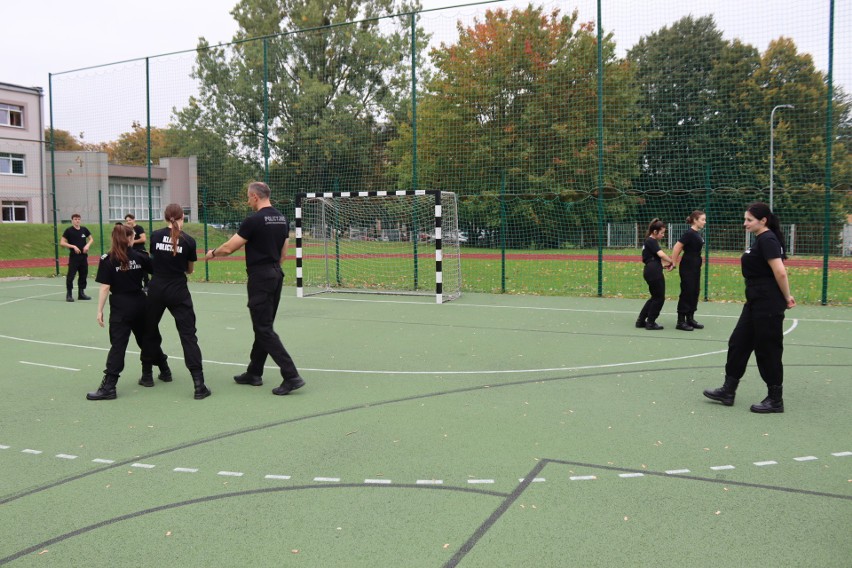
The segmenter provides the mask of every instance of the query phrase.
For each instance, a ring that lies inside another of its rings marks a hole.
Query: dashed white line
[[[629,478],[644,477],[644,474],[639,472],[635,472],[637,473],[627,473],[619,474],[619,477],[624,478]]]
[[[366,484],[383,484],[388,485],[392,483],[392,481],[388,479],[365,479],[364,482]]]
[[[242,472],[224,471],[220,471],[216,474],[222,476],[239,477],[241,477],[245,474]]]
[[[418,485],[441,485],[443,484],[443,480],[428,480],[422,479],[416,481],[417,486]]]
[[[55,457],[62,459],[66,459],[70,460],[77,459],[78,456],[74,455],[66,454],[57,454]]]
[[[830,455],[837,457],[841,457],[852,456],[852,451],[846,451],[842,452],[833,453]]]
[[[469,479],[466,481],[470,484],[491,484],[495,483],[493,479]]]
[[[10,447],[11,446],[1,445],[0,444],[0,449],[9,449]]]
[[[112,464],[116,462],[113,460],[107,459],[97,458],[92,460],[92,462],[96,463],[107,464]]]
[[[710,467],[710,469],[715,471],[736,469],[735,468],[735,466],[731,465],[723,465],[719,466],[714,466]]]
[[[39,450],[29,449],[25,449],[20,452],[23,453],[24,453],[36,455],[43,453],[43,452]]]
[[[675,470],[666,470],[665,473],[671,475],[687,473],[691,472],[690,471],[689,469],[679,469]]]
[[[537,477],[532,480],[532,483],[538,483],[545,482],[546,480],[546,478],[541,477]],[[519,478],[518,481],[520,482],[524,482],[525,478]]]
[[[199,470],[196,468],[188,468],[178,467],[173,469],[174,472],[187,473],[197,473]]]
[[[156,466],[154,464],[136,463],[132,463],[130,467],[146,469],[152,469]]]
[[[771,460],[766,460],[768,461],[764,461],[754,462],[754,465],[759,466],[777,465],[778,463],[777,461]]]
[[[269,474],[265,476],[265,479],[286,480],[289,480],[292,476],[286,475]]]
[[[315,477],[313,480],[316,482],[340,482],[340,478],[324,477]]]
[[[593,480],[597,480],[597,476],[592,475],[589,475],[585,476],[571,476],[569,479],[573,481]]]
[[[799,457],[793,458],[795,462],[796,461],[798,462],[811,461],[817,460],[819,459],[815,456],[802,456],[804,457]]]

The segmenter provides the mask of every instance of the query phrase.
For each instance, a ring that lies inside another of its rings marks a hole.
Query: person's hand
[[[104,326],[103,312],[98,310],[97,315],[97,321],[99,325],[99,326],[103,328]]]
[[[796,307],[796,302],[793,296],[792,295],[787,298],[787,309],[791,309],[795,307]]]
[[[89,247],[87,244],[83,249],[83,253],[87,253],[89,249]]]
[[[81,254],[81,251],[77,246],[73,246],[73,251],[74,249],[75,254]]]
[[[204,258],[205,258],[205,261],[208,261],[214,258],[213,252],[214,250],[215,249],[211,249],[207,251]]]

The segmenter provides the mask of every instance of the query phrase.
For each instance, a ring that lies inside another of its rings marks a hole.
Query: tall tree
[[[231,13],[240,26],[231,46],[211,47],[203,37],[199,44],[195,77],[200,81],[199,114],[179,113],[178,124],[184,129],[198,128],[219,134],[227,143],[232,154],[260,169],[264,166],[264,133],[268,132],[270,169],[274,184],[291,192],[303,189],[375,189],[381,185],[381,168],[377,166],[377,148],[386,132],[381,126],[398,108],[410,69],[409,17],[379,18],[418,9],[420,3],[396,0],[241,0]],[[421,45],[426,43],[423,30],[417,30]],[[264,94],[264,78],[269,92]]]
[[[442,44],[431,53],[435,68],[434,78],[427,84],[427,92],[418,96],[418,187],[449,189],[466,194],[495,193],[505,186],[509,193],[551,197],[547,200],[514,200],[510,215],[526,219],[529,227],[538,227],[535,236],[510,235],[510,239],[526,239],[551,246],[560,244],[560,228],[544,226],[551,213],[539,209],[562,209],[564,202],[552,198],[558,194],[562,199],[581,198],[597,188],[598,158],[597,89],[597,40],[593,25],[577,23],[577,12],[562,15],[558,9],[546,14],[541,6],[522,9],[487,11],[483,20],[475,20],[470,27],[458,26],[459,39],[452,45]],[[632,87],[631,68],[615,57],[615,46],[610,34],[603,43],[604,79],[604,139],[605,183],[609,188],[627,189],[635,174],[641,123],[635,111],[638,94]],[[406,187],[412,185],[411,129],[401,124],[401,137],[394,145],[399,186]],[[491,214],[491,224],[499,223],[499,217]]]

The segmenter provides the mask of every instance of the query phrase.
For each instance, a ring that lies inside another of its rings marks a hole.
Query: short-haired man
[[[92,234],[86,227],[81,225],[81,217],[80,213],[73,213],[71,219],[73,224],[65,230],[60,240],[60,246],[69,249],[69,257],[68,270],[66,278],[66,302],[75,302],[72,294],[74,278],[78,275],[78,300],[91,300],[91,297],[85,294],[88,269],[87,255],[93,240]]]
[[[147,239],[144,228],[136,223],[135,215],[131,213],[127,213],[124,218],[125,220],[125,224],[133,229],[134,233],[134,240],[132,246],[133,249],[138,251],[143,254],[147,255],[145,244]],[[147,292],[149,281],[149,276],[147,272],[143,271],[143,290]]]
[[[227,256],[245,246],[246,258],[248,304],[254,332],[254,339],[247,371],[233,378],[239,384],[258,386],[263,385],[262,376],[267,355],[279,366],[283,379],[282,384],[272,390],[273,394],[284,395],[304,386],[305,382],[300,376],[294,363],[273,327],[280,301],[283,285],[283,274],[280,263],[285,259],[289,233],[288,219],[270,203],[270,188],[263,182],[251,182],[247,188],[248,204],[254,212],[243,221],[238,230],[226,243],[208,251],[205,257],[208,261],[216,257]]]

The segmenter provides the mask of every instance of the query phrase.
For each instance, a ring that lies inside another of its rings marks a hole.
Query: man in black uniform
[[[289,223],[285,216],[271,205],[269,187],[263,182],[251,182],[247,189],[247,200],[254,213],[243,221],[237,233],[224,244],[208,251],[205,257],[208,261],[216,257],[229,255],[245,246],[246,258],[248,304],[255,337],[252,347],[247,372],[233,377],[237,383],[255,386],[263,385],[262,377],[265,361],[269,355],[279,367],[284,381],[271,392],[277,395],[286,395],[305,384],[291,358],[273,327],[280,301],[283,284],[283,274],[280,263],[285,259],[289,233]]]
[[[131,227],[134,232],[134,239],[132,247],[135,250],[143,254],[147,254],[145,245],[147,238],[143,226],[136,224],[135,216],[131,213],[125,214],[125,224]],[[143,290],[147,291],[149,283],[149,277],[147,273],[143,273]]]
[[[81,226],[81,214],[75,213],[71,216],[72,226],[65,229],[60,241],[60,246],[70,249],[67,277],[66,275],[67,302],[74,302],[72,295],[74,278],[78,274],[78,300],[91,300],[91,297],[85,294],[86,282],[88,270],[87,254],[93,241],[93,237],[91,233],[85,226]]]

